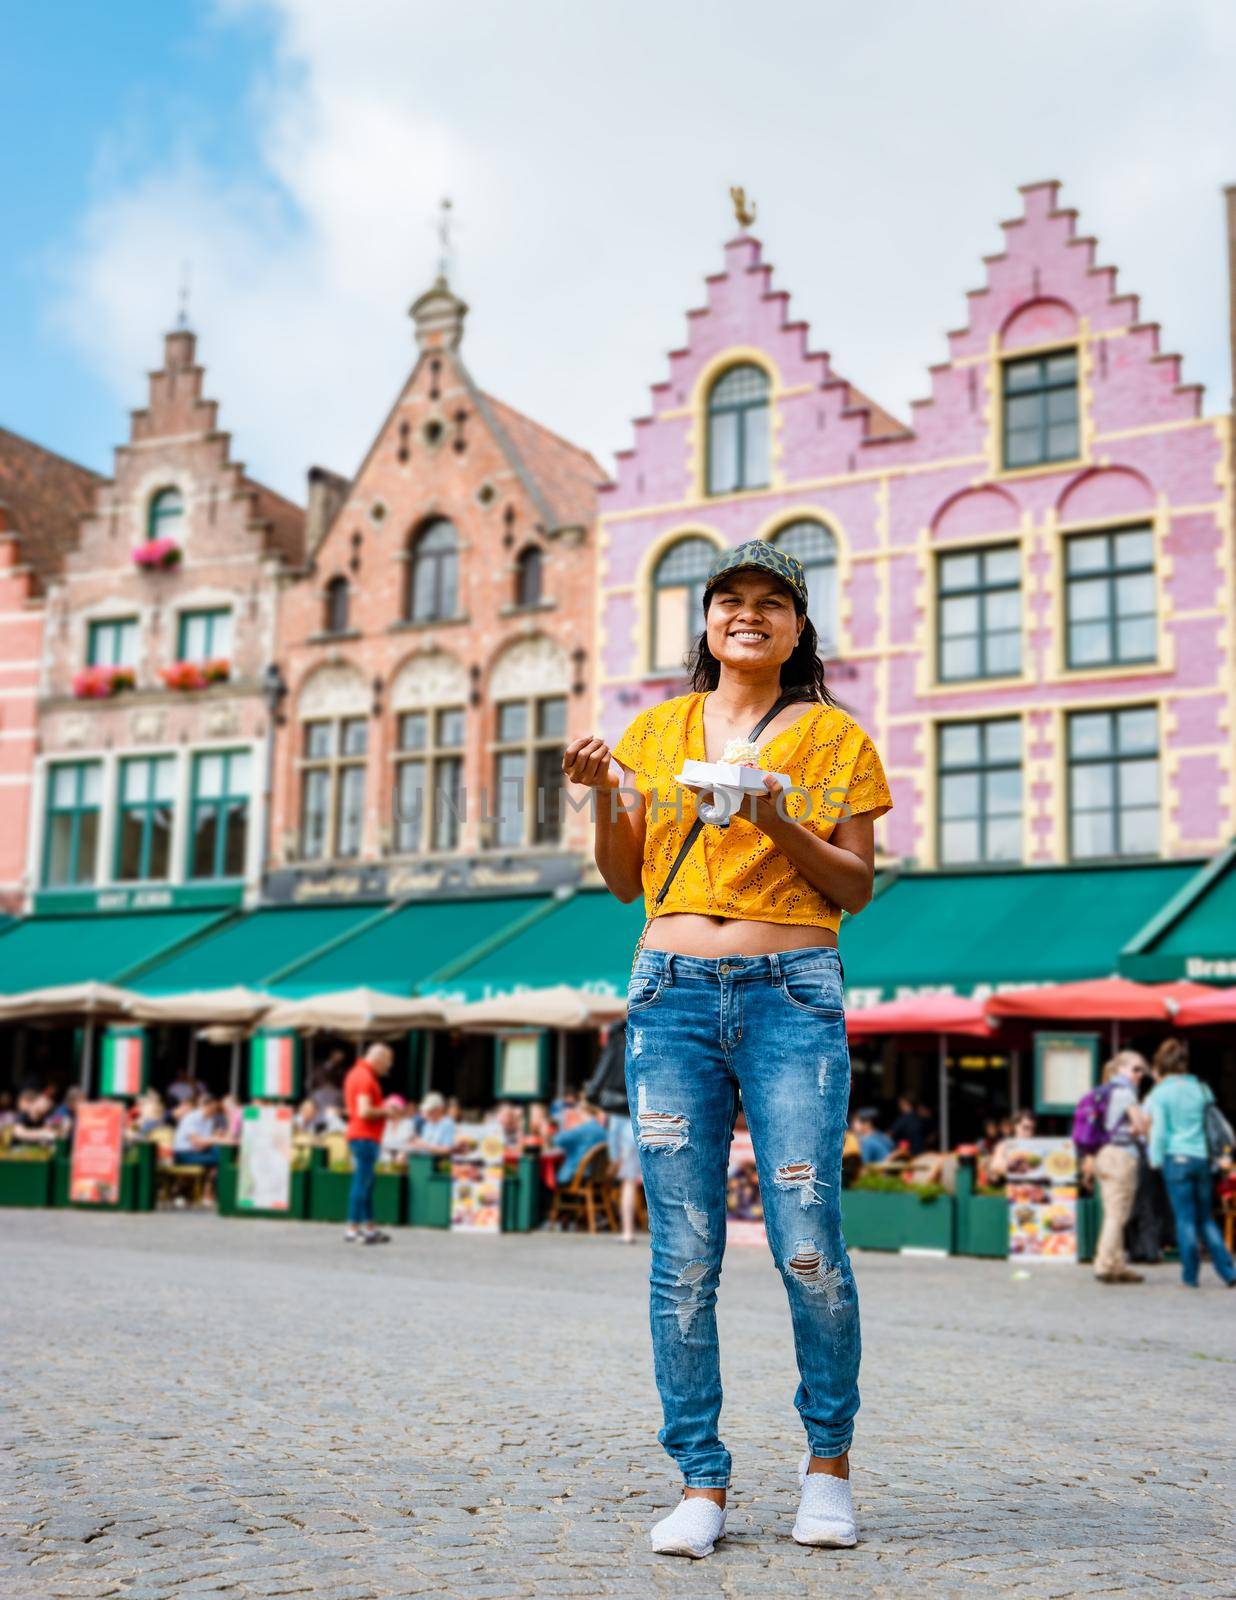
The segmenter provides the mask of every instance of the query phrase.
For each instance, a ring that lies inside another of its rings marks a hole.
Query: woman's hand
[[[745,815],[760,830],[770,835],[793,824],[793,820],[785,811],[781,801],[785,792],[775,776],[767,773],[763,779],[763,792],[753,791],[744,797],[739,814]]]
[[[584,735],[572,741],[565,749],[561,768],[569,782],[588,788],[601,790],[618,788],[620,781],[618,774],[612,770],[610,749],[603,739],[590,735]]]

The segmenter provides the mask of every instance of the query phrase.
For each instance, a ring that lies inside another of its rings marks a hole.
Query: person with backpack
[[[1075,1112],[1074,1141],[1083,1165],[1097,1181],[1101,1197],[1103,1220],[1094,1260],[1095,1278],[1104,1284],[1130,1284],[1144,1282],[1144,1275],[1130,1268],[1125,1247],[1125,1232],[1136,1198],[1140,1166],[1140,1147],[1149,1129],[1148,1117],[1139,1102],[1139,1085],[1150,1069],[1144,1057],[1134,1050],[1121,1050],[1105,1064],[1100,1085],[1081,1099]]]
[[[634,1243],[638,1188],[641,1182],[641,1172],[634,1132],[631,1121],[625,1080],[626,1024],[625,1018],[612,1025],[607,1034],[597,1066],[585,1089],[586,1098],[606,1113],[606,1132],[611,1165],[611,1175],[620,1185],[619,1199],[622,1243]]]
[[[1227,1287],[1236,1287],[1236,1269],[1213,1214],[1214,1172],[1230,1165],[1234,1132],[1215,1102],[1212,1090],[1189,1071],[1189,1045],[1177,1038],[1168,1038],[1158,1047],[1153,1062],[1160,1081],[1145,1102],[1150,1115],[1150,1164],[1162,1170],[1174,1218],[1184,1287],[1199,1288],[1200,1243],[1204,1243],[1216,1271]]]

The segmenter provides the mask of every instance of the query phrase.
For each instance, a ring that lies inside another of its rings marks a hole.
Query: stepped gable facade
[[[270,897],[305,901],[529,888],[578,878],[590,845],[589,818],[563,805],[560,762],[564,743],[588,727],[593,689],[595,489],[604,474],[590,455],[489,395],[476,384],[460,353],[466,307],[441,279],[411,307],[418,351],[412,370],[351,482],[314,470],[306,571],[283,595],[278,648],[288,688],[279,744]]]
[[[662,381],[600,501],[598,718],[612,739],[640,708],[681,688],[683,650],[698,625],[701,576],[716,549],[759,535],[785,545],[805,560],[834,693],[880,743],[896,806],[876,827],[885,854],[932,868],[1202,855],[1236,832],[1233,731],[1236,708],[1229,415],[1204,416],[1201,396],[1130,294],[1124,294],[1050,181],[1022,189],[1022,213],[1003,225],[1004,249],[986,260],[986,282],[967,296],[967,319],[903,424],[835,372],[827,355],[814,352],[751,236],[734,239]]]

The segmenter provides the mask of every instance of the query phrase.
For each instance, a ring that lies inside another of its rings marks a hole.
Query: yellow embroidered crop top
[[[644,894],[648,914],[689,913],[838,929],[841,910],[809,883],[748,816],[736,811],[727,827],[704,827],[661,905],[654,909],[654,900],[696,815],[696,795],[674,782],[684,759],[706,760],[702,694],[694,693],[664,702],[637,716],[613,749],[614,759],[630,773],[645,802]],[[880,759],[871,740],[845,711],[815,704],[782,731],[759,743],[763,769],[785,773],[802,793],[787,796],[784,808],[820,837],[827,838],[848,804],[850,814],[887,812],[893,804]]]

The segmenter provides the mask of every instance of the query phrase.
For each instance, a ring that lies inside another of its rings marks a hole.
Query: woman
[[[1213,1179],[1205,1128],[1206,1107],[1215,1100],[1212,1091],[1189,1071],[1189,1046],[1178,1038],[1167,1038],[1156,1050],[1153,1066],[1159,1082],[1145,1102],[1150,1118],[1150,1166],[1162,1171],[1174,1219],[1184,1287],[1199,1287],[1200,1256],[1199,1237],[1204,1242],[1216,1271],[1227,1287],[1236,1287],[1236,1270],[1213,1214]]]
[[[986,1165],[985,1182],[991,1186],[997,1186],[1006,1182],[1013,1143],[1037,1137],[1037,1126],[1034,1114],[1026,1109],[1015,1113],[1009,1126],[1009,1130],[996,1146]]]
[[[1136,1199],[1140,1167],[1140,1148],[1149,1130],[1149,1117],[1139,1102],[1139,1085],[1150,1066],[1138,1051],[1121,1050],[1103,1068],[1102,1081],[1107,1087],[1104,1117],[1106,1141],[1094,1156],[1083,1159],[1083,1173],[1098,1182],[1104,1219],[1095,1252],[1094,1269],[1097,1280],[1107,1284],[1130,1284],[1144,1282],[1144,1277],[1130,1268],[1125,1245],[1126,1228]]]
[[[795,1399],[808,1436],[795,1538],[810,1544],[852,1545],[856,1540],[848,1475],[860,1346],[856,1291],[840,1224],[841,1158],[847,1120],[850,1075],[837,938],[841,911],[859,912],[871,897],[874,863],[873,820],[892,805],[878,755],[863,730],[833,704],[825,688],[802,566],[761,539],[722,555],[705,583],[703,632],[692,653],[693,691],[637,717],[612,754],[623,770],[622,798],[605,741],[589,736],[570,743],[562,764],[569,780],[598,790],[594,855],[609,889],[625,903],[644,893],[651,916],[629,986],[626,1073],[652,1233],[651,1316],[654,1365],[665,1417],[660,1440],[684,1476],[683,1502],[651,1531],[654,1551],[700,1557],[724,1532],[731,1459],[717,1433],[721,1397],[714,1301],[725,1242],[727,1157],[740,1098],[754,1144],[767,1234],[789,1298],[801,1382]],[[789,690],[796,693],[762,728],[760,765],[789,776],[795,789],[785,796],[773,777],[725,827],[705,827],[665,889],[696,809],[674,780],[684,758],[717,760],[731,740],[745,738]]]

